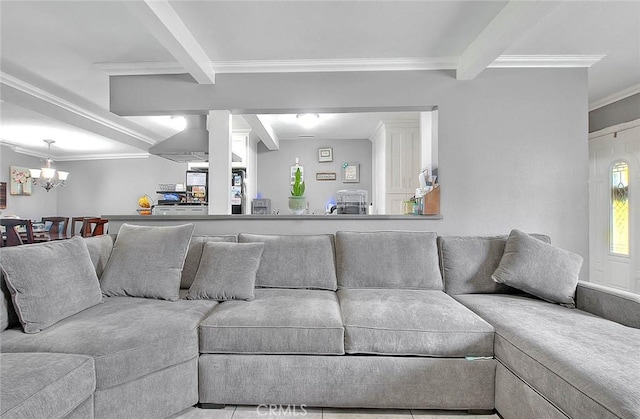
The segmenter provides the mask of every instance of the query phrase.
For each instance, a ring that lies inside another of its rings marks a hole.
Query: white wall
[[[57,200],[59,188],[48,191],[38,186],[32,186],[32,193],[30,196],[24,195],[10,195],[10,166],[16,166],[28,168],[39,168],[44,166],[44,162],[38,158],[15,152],[8,146],[4,145],[0,145],[0,182],[7,182],[7,208],[1,211],[3,216],[12,215],[16,215],[22,218],[35,220],[39,220],[44,216],[57,216]],[[66,169],[66,164],[56,162],[53,166],[59,169]],[[70,178],[71,181],[73,173]]]
[[[157,198],[158,183],[185,183],[187,164],[175,162],[155,156],[145,158],[65,162],[65,167],[70,173],[68,184],[63,190],[58,191],[58,215],[63,216],[84,216],[110,214],[136,214],[138,198],[146,193],[156,202]]]
[[[555,244],[581,254],[588,267],[588,122],[587,69],[487,69],[472,81],[458,81],[451,71],[272,74],[220,74],[215,86],[196,85],[187,77],[162,76],[147,77],[111,77],[112,112],[135,115],[141,109],[169,113],[178,106],[208,109],[232,109],[240,112],[255,109],[287,109],[298,108],[312,110],[393,106],[438,106],[439,144],[439,177],[442,188],[442,221],[409,222],[410,228],[431,230],[443,234],[506,234],[513,228],[549,234]],[[68,213],[82,213],[90,209],[105,214],[119,214],[135,210],[135,196],[153,191],[158,180],[175,169],[174,179],[182,179],[184,168],[174,169],[168,161],[150,160],[138,167],[125,161],[120,172],[106,176],[98,168],[103,167],[115,168],[114,163],[86,162],[68,166],[73,180],[60,195],[60,209]],[[282,221],[276,230],[283,233],[305,233],[305,223]],[[252,221],[230,224],[246,231],[270,227]],[[87,177],[78,193],[76,177]],[[268,174],[259,172],[260,180]],[[316,222],[311,228],[321,228]]]
[[[326,141],[314,139],[299,140],[280,140],[280,149],[276,151],[269,151],[261,142],[258,147],[258,192],[265,198],[270,198],[272,211],[280,210],[280,213],[288,214],[288,199],[291,190],[290,179],[290,167],[295,164],[295,158],[299,157],[300,165],[304,168],[305,196],[309,203],[310,213],[324,214],[326,203],[331,200],[335,202],[337,197],[336,192],[342,189],[361,189],[367,191],[369,201],[372,197],[371,181],[372,177],[371,163],[372,159],[372,146],[370,140],[338,140]],[[342,183],[342,165],[346,162],[360,164],[360,183]],[[333,147],[333,162],[318,162],[318,148]],[[336,173],[336,181],[317,181],[315,177],[317,172],[331,172]]]

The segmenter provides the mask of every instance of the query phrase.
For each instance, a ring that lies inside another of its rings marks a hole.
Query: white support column
[[[209,137],[209,172],[208,195],[208,215],[231,215],[231,195],[230,191],[231,183],[232,124],[230,111],[223,111],[209,111],[208,123]]]
[[[257,155],[257,149],[260,139],[252,133],[249,136],[247,151],[247,187],[246,191],[247,195],[247,214],[251,214],[251,201],[256,198],[258,192]]]

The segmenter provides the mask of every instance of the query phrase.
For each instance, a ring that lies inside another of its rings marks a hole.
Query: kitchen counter
[[[222,234],[237,234],[241,232],[265,234],[313,234],[334,233],[341,230],[370,231],[375,230],[396,230],[437,231],[439,221],[443,219],[442,215],[425,216],[415,215],[299,215],[284,214],[280,215],[194,215],[188,216],[156,215],[142,216],[133,214],[131,215],[102,215],[101,217],[109,220],[109,233],[116,233],[123,223],[146,225],[166,226],[187,223],[195,223],[195,235]]]

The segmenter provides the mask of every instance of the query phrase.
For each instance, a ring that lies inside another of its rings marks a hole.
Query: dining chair
[[[42,222],[46,227],[47,223],[52,223],[49,231],[50,237],[62,238],[62,237],[66,238],[67,234],[67,230],[69,221],[69,217],[42,217]]]
[[[85,219],[98,218],[100,217],[92,216],[82,216],[80,217],[72,217],[71,220],[71,233],[70,231],[71,236],[77,235],[76,234],[76,227],[77,223],[80,223],[82,228]],[[83,229],[79,230],[77,234],[83,235],[82,234],[82,230]]]
[[[107,228],[104,226],[110,221],[108,220],[97,217],[95,218],[84,218],[81,234],[84,237],[88,237],[102,235],[107,233]]]
[[[0,246],[15,246],[25,244],[29,244],[34,242],[33,228],[31,220],[19,219],[6,219],[0,219],[0,225],[5,227],[5,238],[0,241]],[[16,227],[24,227],[25,231],[24,237],[21,237],[20,233],[16,229]]]

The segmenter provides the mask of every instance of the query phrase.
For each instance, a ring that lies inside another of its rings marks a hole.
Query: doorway
[[[589,142],[589,196],[590,260],[590,281],[627,291],[640,293],[640,119],[632,122],[605,129],[591,134]]]

